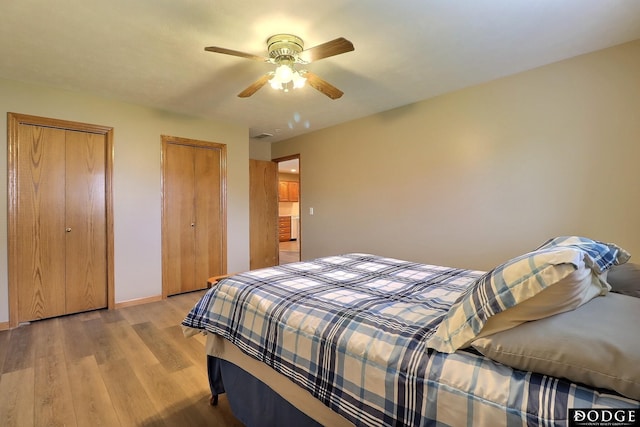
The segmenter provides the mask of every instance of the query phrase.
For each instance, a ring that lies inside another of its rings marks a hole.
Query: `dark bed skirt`
[[[219,394],[226,393],[233,414],[247,427],[292,426],[299,426],[322,427],[320,424],[299,410],[275,392],[268,386],[231,362],[211,356],[207,356],[207,364],[210,389],[213,397],[212,402],[216,401]]]

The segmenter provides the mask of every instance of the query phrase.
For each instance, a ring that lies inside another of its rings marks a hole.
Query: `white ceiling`
[[[300,174],[299,173],[299,160],[297,159],[293,159],[289,160],[283,161],[278,162],[278,168],[279,172],[284,173]]]
[[[98,95],[185,114],[234,122],[249,127],[251,137],[265,132],[275,135],[262,141],[277,141],[567,58],[640,38],[640,0],[325,0],[321,1],[113,0],[5,0],[0,2],[0,77],[43,84]],[[237,98],[238,93],[272,68],[269,64],[204,51],[204,46],[219,46],[259,55],[266,55],[266,39],[276,33],[294,33],[303,39],[307,48],[342,36],[354,43],[355,51],[317,61],[305,67],[345,92],[344,97],[333,101],[310,87],[285,93],[265,86],[249,99]]]

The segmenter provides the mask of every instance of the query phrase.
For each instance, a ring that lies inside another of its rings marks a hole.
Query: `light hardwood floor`
[[[108,311],[102,310],[39,321],[8,331],[0,331],[0,424],[7,427],[46,426],[143,426],[147,427],[174,426],[241,426],[230,411],[226,398],[222,395],[217,407],[210,407],[203,335],[185,339],[179,323],[204,291],[172,296],[166,300]]]
[[[279,243],[279,263],[280,265],[288,263],[300,261],[300,247],[299,240],[294,240],[292,241],[285,241]]]

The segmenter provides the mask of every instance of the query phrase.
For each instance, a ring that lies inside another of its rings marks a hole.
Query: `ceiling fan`
[[[287,34],[276,34],[267,39],[268,58],[216,46],[205,47],[205,51],[236,56],[277,65],[276,69],[264,75],[237,95],[242,98],[251,96],[268,82],[275,89],[288,91],[289,87],[298,88],[303,87],[306,83],[330,98],[338,100],[344,93],[318,76],[307,70],[296,70],[293,64],[308,64],[314,61],[352,51],[354,47],[351,42],[341,37],[305,50],[303,40],[295,35]]]

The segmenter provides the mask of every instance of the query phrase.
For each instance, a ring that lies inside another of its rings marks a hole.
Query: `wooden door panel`
[[[269,161],[250,160],[250,200],[249,204],[250,214],[250,268],[255,269],[277,265],[279,261],[278,228],[278,193],[279,189],[277,163]]]
[[[64,166],[65,146],[65,130],[19,124],[18,129],[18,138],[21,142],[17,152],[18,184],[16,210],[16,256],[17,262],[16,278],[18,294],[18,318],[19,322],[65,314],[64,216],[65,212],[64,192],[65,172]]]
[[[162,135],[162,160],[163,206],[162,221],[163,297],[205,288],[209,277],[226,274],[226,145]],[[189,231],[185,232],[185,224]]]
[[[66,225],[66,309],[67,313],[72,313],[107,307],[107,275],[106,214],[105,193],[106,187],[105,136],[81,132],[67,131],[66,146]]]
[[[289,201],[292,202],[298,202],[299,200],[299,183],[294,181],[290,181],[288,184],[288,193]]]
[[[8,164],[9,318],[10,327],[17,327],[20,322],[62,315],[77,311],[115,305],[113,289],[113,214],[112,193],[113,129],[109,127],[14,113],[8,113]],[[79,226],[72,226],[72,231],[84,236],[81,240],[89,244],[84,247],[70,245],[67,256],[67,212],[72,223],[79,223],[73,216],[81,210],[91,212],[91,216],[82,218]],[[79,164],[67,166],[76,156],[72,150],[76,147],[66,142],[80,137],[84,145]],[[80,188],[66,186],[77,178],[81,180]],[[92,284],[76,291],[74,287],[77,283]],[[69,198],[70,210],[65,209]]]
[[[288,182],[284,181],[280,181],[278,184],[278,200],[281,202],[288,202],[289,200],[289,189]]]
[[[169,296],[182,292],[184,285],[194,283],[194,249],[194,228],[191,223],[195,223],[194,200],[194,184],[195,178],[193,154],[195,149],[189,146],[169,143],[165,149],[163,187],[163,220],[164,224],[163,243],[164,258],[163,263],[163,286]]]
[[[224,273],[223,258],[223,230],[221,226],[223,222],[221,168],[221,150],[217,148],[200,147],[194,148],[195,188],[194,208],[195,212],[195,247],[194,284],[183,283],[183,292],[204,288],[209,277],[221,275]]]

